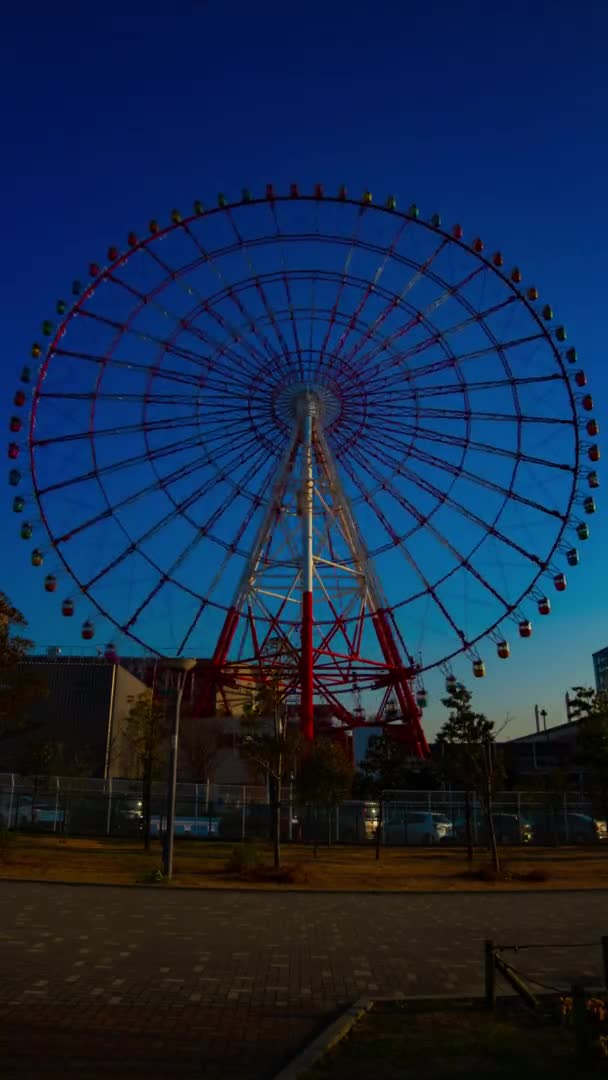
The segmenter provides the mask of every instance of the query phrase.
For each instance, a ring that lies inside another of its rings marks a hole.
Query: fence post
[[[495,957],[495,945],[493,939],[486,939],[484,946],[485,988],[485,1002],[488,1009],[494,1010],[496,1005],[496,980]]]
[[[15,774],[11,773],[11,785],[9,799],[8,822],[8,828],[15,827],[14,824],[11,824],[13,804],[15,783],[14,782],[14,775]]]
[[[288,821],[288,838],[291,843],[293,836],[293,781],[290,781],[289,792]]]
[[[199,787],[198,783],[195,783],[195,812],[194,817],[195,815],[195,821],[198,821],[198,803],[199,801],[198,796],[199,792],[198,791]]]
[[[335,816],[336,838],[336,843],[340,843],[340,807],[336,805],[335,812]]]
[[[579,1066],[584,1067],[588,1064],[590,1055],[589,1024],[587,1013],[585,991],[583,985],[573,984],[571,990],[573,1006],[573,1016],[575,1032],[576,1059]]]
[[[55,833],[57,829],[58,814],[59,796],[59,778],[55,777],[56,796],[55,797],[55,806],[53,826],[53,832]]]
[[[603,963],[604,983],[604,987],[608,990],[608,936],[602,936],[601,941]]]
[[[568,815],[567,800],[567,796],[564,792],[563,801],[563,815],[564,819],[565,841],[567,845],[569,842],[569,832]]]
[[[246,788],[243,784],[242,791],[242,810],[241,833],[241,839],[244,840],[246,833]]]

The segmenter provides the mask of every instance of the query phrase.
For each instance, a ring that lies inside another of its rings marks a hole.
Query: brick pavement
[[[345,1003],[363,994],[477,992],[481,989],[483,940],[539,941],[554,946],[546,951],[517,954],[517,964],[543,980],[566,985],[574,978],[597,980],[600,975],[600,949],[565,950],[555,947],[564,942],[592,942],[608,931],[608,895],[604,893],[468,894],[400,895],[204,892],[59,886],[0,882],[0,1049],[3,1078],[74,1075],[84,1080],[94,1076],[146,1073],[148,1077],[266,1078]]]

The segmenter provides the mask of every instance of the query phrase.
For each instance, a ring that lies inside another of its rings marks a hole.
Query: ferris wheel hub
[[[275,401],[275,409],[281,419],[291,424],[296,419],[301,419],[305,416],[312,415],[327,428],[334,424],[341,414],[341,403],[336,394],[328,387],[314,383],[298,383],[282,387]]]

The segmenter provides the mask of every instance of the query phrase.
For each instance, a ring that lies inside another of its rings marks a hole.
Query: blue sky
[[[605,58],[608,12],[601,3],[465,3],[454,5],[308,3],[304,6],[196,3],[146,6],[146,16],[122,15],[112,4],[96,15],[79,5],[55,5],[53,14],[5,14],[0,49],[0,88],[3,102],[1,187],[4,207],[3,384],[6,424],[18,375],[39,327],[69,283],[131,229],[142,230],[151,215],[166,219],[172,206],[189,207],[195,197],[211,200],[219,190],[237,194],[244,185],[260,191],[269,180],[282,189],[295,178],[304,189],[321,179],[330,191],[344,181],[354,191],[394,192],[403,205],[415,200],[427,214],[436,210],[500,248],[537,283],[567,327],[588,374],[601,424],[608,394],[603,322],[608,230],[606,217],[608,80]],[[553,722],[561,719],[563,691],[573,682],[592,682],[591,651],[607,644],[605,556],[608,532],[601,488],[590,541],[567,592],[529,642],[478,687],[478,703],[500,722],[511,712],[510,734],[530,727],[534,702],[546,707]],[[76,639],[79,623],[69,629],[53,616],[27,558],[5,488],[5,553],[2,586],[27,615],[39,644]],[[431,733],[442,714],[434,687],[427,723]]]

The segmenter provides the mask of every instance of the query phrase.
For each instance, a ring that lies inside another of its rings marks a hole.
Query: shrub
[[[233,848],[225,868],[228,873],[236,873],[242,876],[260,866],[261,860],[261,855],[256,843],[245,841],[237,847]]]

